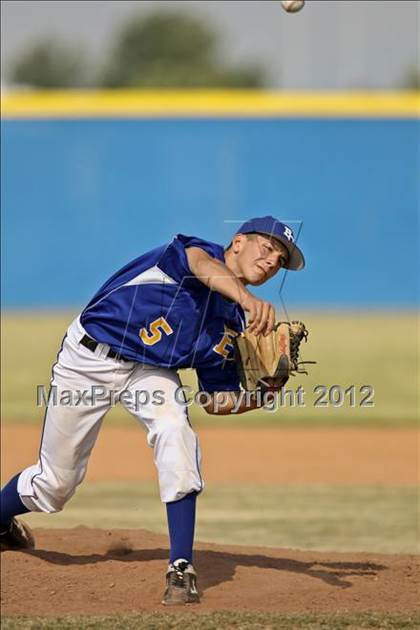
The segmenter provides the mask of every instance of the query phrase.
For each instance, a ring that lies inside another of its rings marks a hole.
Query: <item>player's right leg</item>
[[[166,587],[162,603],[166,605],[193,603],[199,602],[196,573],[193,566],[193,551],[197,497],[203,488],[203,482],[200,469],[201,453],[198,437],[190,424],[178,374],[173,370],[139,364],[132,374],[126,386],[131,395],[129,400],[120,399],[124,406],[146,427],[148,444],[154,449],[154,458],[158,473],[161,499],[166,505],[170,544],[168,569],[166,573]],[[140,393],[149,395],[136,397]],[[155,400],[154,394],[160,394]]]
[[[24,512],[33,511],[52,513],[60,511],[73,494],[85,475],[88,461],[104,416],[111,404],[109,392],[117,388],[122,377],[115,362],[92,352],[79,343],[84,331],[76,319],[69,328],[52,371],[50,398],[46,409],[38,462],[24,470],[7,484],[1,494],[0,533],[0,545],[4,548],[13,548],[14,538],[19,538],[16,526],[20,524],[13,517]],[[24,540],[15,540],[17,547],[27,546]],[[122,371],[129,368],[129,363]]]

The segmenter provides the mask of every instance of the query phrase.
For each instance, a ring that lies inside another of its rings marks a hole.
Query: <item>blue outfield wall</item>
[[[272,214],[284,220],[302,221],[299,241],[308,261],[304,273],[288,272],[282,294],[287,303],[317,307],[394,308],[414,307],[416,301],[417,253],[417,220],[419,189],[419,125],[415,119],[292,119],[286,118],[192,119],[135,119],[9,120],[2,121],[2,283],[3,307],[81,307],[107,277],[127,261],[183,232],[227,244],[233,229],[250,216]],[[281,278],[276,278],[255,292],[277,303]]]

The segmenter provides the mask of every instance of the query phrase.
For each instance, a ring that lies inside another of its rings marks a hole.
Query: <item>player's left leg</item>
[[[104,416],[111,407],[111,392],[122,389],[129,373],[134,369],[134,362],[121,363],[107,357],[108,347],[98,347],[94,353],[79,342],[84,333],[77,318],[69,327],[52,370],[51,389],[45,414],[38,460],[35,464],[26,468],[17,475],[0,491],[0,550],[16,549],[34,546],[29,527],[14,516],[31,511],[49,513],[61,511],[74,494],[86,475],[90,455],[95,443]]]
[[[27,513],[30,511],[23,503],[17,490],[18,480],[21,473],[17,473],[3,488],[0,493],[0,550],[7,549],[15,549],[33,548],[35,544],[33,535],[28,525],[21,521],[14,518],[15,516]]]
[[[158,472],[161,500],[166,503],[170,544],[169,564],[167,574],[167,586],[164,597],[163,604],[180,604],[198,602],[199,598],[196,583],[196,575],[193,565],[193,547],[197,496],[204,486],[200,471],[201,453],[198,438],[190,424],[178,374],[173,370],[140,365],[132,374],[126,386],[131,394],[128,400],[120,400],[130,412],[145,425],[148,435],[147,439],[150,446],[154,448],[154,457]]]

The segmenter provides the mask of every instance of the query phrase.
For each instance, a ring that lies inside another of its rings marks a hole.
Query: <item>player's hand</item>
[[[241,304],[242,308],[249,314],[248,321],[248,330],[254,334],[262,334],[266,336],[273,330],[275,323],[275,311],[274,306],[270,303],[255,297],[249,292],[242,301]]]

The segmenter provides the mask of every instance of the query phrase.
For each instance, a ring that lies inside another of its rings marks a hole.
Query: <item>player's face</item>
[[[243,235],[242,246],[238,254],[237,260],[241,273],[247,284],[258,286],[262,284],[271,278],[283,267],[287,264],[288,254],[286,247],[273,237],[257,234],[252,234],[248,235]]]

